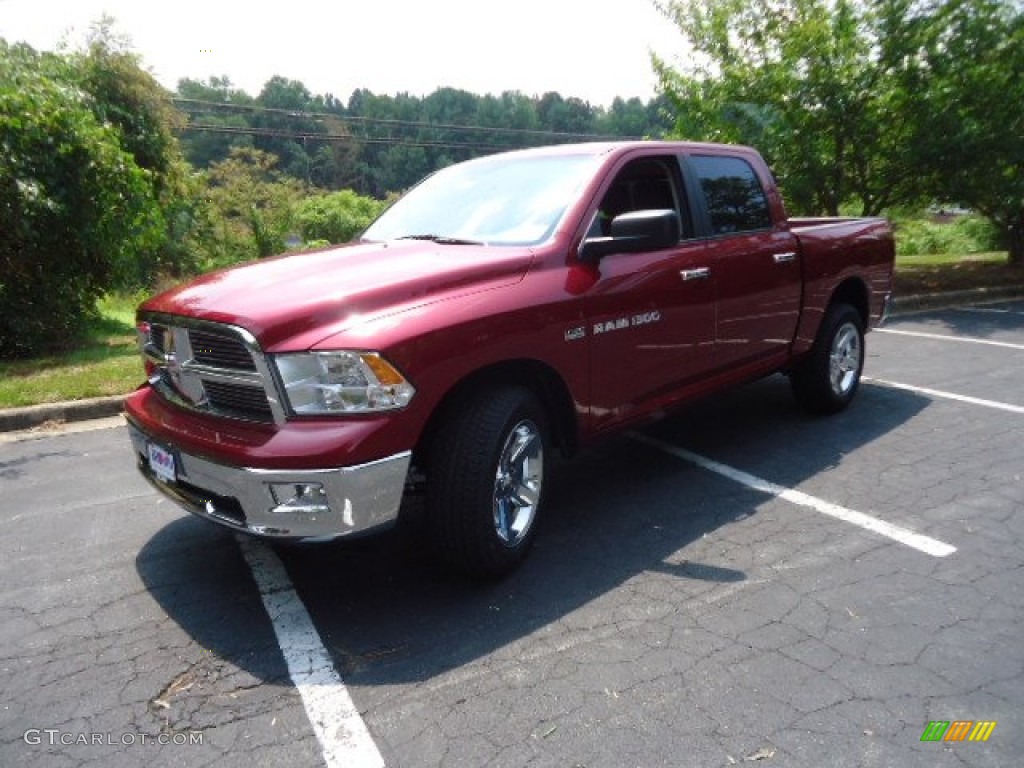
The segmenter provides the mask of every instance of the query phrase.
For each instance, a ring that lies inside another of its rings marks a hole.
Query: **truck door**
[[[677,396],[681,385],[706,373],[713,364],[714,318],[714,286],[708,268],[706,242],[695,239],[676,158],[656,156],[633,160],[618,172],[600,201],[588,234],[599,237],[603,225],[621,213],[638,210],[675,209],[683,221],[683,238],[672,248],[643,253],[612,253],[597,263],[598,277],[585,296],[586,332],[590,341],[593,426],[600,430],[667,403]]]
[[[684,162],[695,182],[691,187],[701,198],[702,227],[709,236],[709,266],[713,273],[717,295],[717,315],[715,341],[715,367],[730,367],[786,355],[794,337],[799,319],[802,289],[800,253],[796,237],[786,229],[773,226],[770,204],[762,181],[746,158],[737,156],[692,154]]]

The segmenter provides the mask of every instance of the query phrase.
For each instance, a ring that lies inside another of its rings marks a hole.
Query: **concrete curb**
[[[0,409],[0,432],[29,429],[48,422],[69,422],[103,418],[118,415],[123,411],[123,395],[16,408]],[[933,309],[943,308],[974,301],[989,301],[1024,297],[1024,285],[972,289],[942,293],[905,296],[895,298],[891,316],[895,316]]]
[[[0,432],[30,429],[48,422],[64,422],[79,421],[116,416],[123,411],[123,395],[37,405],[33,406],[5,409],[0,409]]]
[[[1010,285],[1012,286],[986,287],[940,293],[903,296],[895,296],[891,316],[927,310],[945,308],[971,302],[1004,300],[1024,297],[1024,285]]]

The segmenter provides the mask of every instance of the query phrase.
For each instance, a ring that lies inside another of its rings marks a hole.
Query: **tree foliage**
[[[305,193],[305,186],[277,169],[277,158],[270,153],[247,147],[235,147],[228,158],[213,164],[207,175],[207,197],[211,226],[204,239],[204,268],[220,267],[246,260],[274,255],[286,251],[287,238],[292,228],[294,208]]]
[[[792,208],[798,212],[838,214],[841,206],[857,203],[864,214],[877,214],[893,206],[933,199],[962,203],[980,211],[1002,230],[1012,259],[1024,259],[1024,56],[1024,24],[1021,0],[669,0],[658,5],[676,24],[694,56],[678,71],[659,59],[655,63],[663,91],[676,110],[675,133],[689,138],[737,141],[758,146],[773,165]]]
[[[308,242],[323,241],[334,244],[346,243],[352,240],[364,230],[383,210],[385,203],[376,199],[359,195],[351,190],[341,190],[335,192],[308,197],[297,205],[295,216],[295,223],[304,241]]]
[[[90,80],[76,63],[52,54],[40,54],[25,45],[11,45],[0,39],[0,357],[20,356],[68,345],[78,337],[99,293],[130,274],[145,255],[160,247],[167,230],[154,181],[157,171],[141,167],[123,140],[123,129],[105,119],[106,105],[87,89]]]
[[[665,94],[677,108],[676,132],[690,138],[735,141],[757,145],[776,169],[792,206],[799,211],[838,214],[841,205],[855,199],[864,214],[876,214],[890,205],[910,200],[918,193],[911,181],[907,125],[891,116],[900,99],[892,69],[901,65],[898,56],[890,56],[885,19],[870,4],[853,0],[673,0],[661,7],[678,27],[696,55],[688,68],[678,72],[659,59],[655,65]]]
[[[180,155],[175,134],[184,126],[181,114],[174,109],[168,94],[141,65],[138,55],[129,51],[113,31],[113,21],[107,16],[93,26],[84,50],[72,54],[70,61],[82,88],[92,96],[94,111],[101,122],[116,126],[122,147],[133,156],[137,166],[147,172],[158,196],[177,182],[182,169],[177,163]]]
[[[244,132],[249,126],[245,108],[253,104],[253,98],[241,90],[234,87],[228,77],[214,77],[207,82],[188,79],[178,81],[177,96],[184,101],[182,107],[188,110],[189,118],[183,129],[189,125],[206,126],[201,130],[193,128],[183,134],[182,149],[190,163],[197,168],[207,168],[214,162],[227,158],[232,148],[238,146],[253,146],[253,136]]]
[[[226,77],[203,82],[183,79],[178,85],[179,107],[189,113],[189,122],[181,140],[187,156],[196,167],[204,168],[227,157],[231,147],[246,144],[277,156],[281,172],[323,189],[350,188],[360,194],[380,198],[409,187],[429,172],[453,163],[502,150],[595,137],[661,137],[668,128],[664,101],[616,100],[608,110],[583,101],[551,92],[535,98],[515,91],[481,96],[456,88],[441,88],[423,98],[403,92],[389,97],[358,88],[345,103],[331,95],[312,95],[300,81],[272,77],[254,99],[234,89]]]
[[[177,137],[184,124],[184,116],[174,108],[170,95],[143,66],[140,57],[128,49],[128,43],[114,32],[114,20],[105,15],[94,25],[83,49],[69,55],[69,64],[83,90],[90,94],[94,112],[99,120],[117,130],[121,147],[132,156],[135,165],[143,171],[163,221],[161,236],[141,258],[133,259],[129,271],[120,276],[118,284],[134,286],[149,285],[157,275],[181,275],[195,268],[194,249],[201,194],[181,153]]]
[[[1011,261],[1024,264],[1024,69],[1024,3],[993,0],[954,0],[937,3],[917,19],[917,69],[906,87],[918,95],[914,102],[918,133],[914,142],[920,167],[930,169],[927,178],[929,189],[939,198],[968,205],[986,216],[1000,231],[1003,246],[1008,249]]]

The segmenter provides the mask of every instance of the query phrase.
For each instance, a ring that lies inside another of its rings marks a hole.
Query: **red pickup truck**
[[[883,318],[892,289],[893,243],[889,226],[880,219],[787,219],[774,179],[760,156],[750,148],[696,143],[629,142],[557,146],[495,155],[452,166],[429,176],[388,209],[355,244],[271,259],[204,276],[146,301],[138,311],[138,330],[148,381],[126,400],[126,418],[140,469],[155,486],[201,517],[255,535],[293,539],[329,539],[385,529],[404,516],[403,496],[422,500],[424,534],[444,562],[467,575],[498,577],[519,564],[535,536],[551,458],[716,390],[780,371],[789,374],[797,400],[816,413],[844,409],[857,390],[864,358],[864,333]]]

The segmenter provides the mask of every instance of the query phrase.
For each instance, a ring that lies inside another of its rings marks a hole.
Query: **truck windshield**
[[[584,154],[537,156],[507,154],[479,159],[445,168],[426,178],[388,209],[363,235],[363,241],[380,241],[407,238],[422,238],[450,244],[483,243],[490,245],[536,245],[548,239],[580,189],[596,168],[600,158]]]

